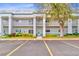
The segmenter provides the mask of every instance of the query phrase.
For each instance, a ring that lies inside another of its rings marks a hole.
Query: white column
[[[77,26],[78,24],[77,31],[79,34],[79,18],[78,21],[77,19],[78,23]]]
[[[68,19],[68,34],[72,34],[72,19]]]
[[[46,24],[45,23],[46,19],[46,15],[44,13],[43,20],[43,37],[47,36],[46,35]]]
[[[0,18],[0,36],[3,35],[3,25],[1,15]]]
[[[33,35],[36,36],[36,16],[34,16],[33,21]]]
[[[13,33],[12,32],[12,15],[9,15],[9,20],[8,18],[9,22],[9,34]]]

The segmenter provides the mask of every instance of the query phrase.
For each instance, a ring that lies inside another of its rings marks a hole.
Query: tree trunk
[[[60,22],[60,37],[63,37],[64,35],[64,24],[63,23],[61,24]]]

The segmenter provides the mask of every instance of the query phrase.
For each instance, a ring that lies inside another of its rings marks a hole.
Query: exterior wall
[[[50,20],[50,22],[47,18],[48,23],[47,21],[46,24],[48,26],[59,26],[59,24],[57,20]]]
[[[15,28],[14,26],[13,31],[15,33],[29,33],[29,30],[34,30],[31,28],[24,28],[20,27],[22,28],[16,28],[18,27]]]
[[[33,25],[33,21],[31,20],[23,20],[19,19],[21,20],[14,20],[13,22],[13,26],[32,26]]]
[[[59,28],[46,28],[46,30],[50,30],[50,32],[46,32],[46,34],[59,34]]]
[[[73,20],[72,21],[72,26],[77,26],[78,22],[77,24],[77,19]]]
[[[30,27],[31,26],[32,27],[33,23],[33,22],[32,18],[30,21],[29,19],[27,20],[20,19],[18,20],[13,19],[13,26],[14,26],[18,26],[16,28],[14,27],[13,29],[13,33],[16,33],[16,29],[18,31],[21,31],[23,33],[29,33],[29,30],[33,30],[33,28],[31,28],[26,27],[29,26]],[[46,23],[46,27],[47,25],[46,30],[50,30],[50,32],[46,32],[46,34],[59,34],[60,33],[59,30],[59,24],[57,20],[51,20],[47,22]],[[72,23],[73,28],[72,30],[74,34],[75,33],[77,32],[77,20],[73,20],[73,25]],[[37,27],[41,25],[42,26],[43,26],[42,22],[43,24],[42,20],[37,20],[37,24],[36,22],[37,26],[36,24],[37,28],[38,31],[36,32],[40,31],[43,32],[42,29],[43,28],[39,28]],[[4,26],[8,26],[8,21],[9,20],[4,20],[3,18],[4,31],[6,33],[8,33],[8,27],[7,28]],[[65,25],[66,27],[64,29],[64,34],[67,34],[68,30],[67,29],[67,21],[65,21]],[[22,28],[22,26],[26,26],[25,28]],[[49,26],[53,26],[54,27],[49,27]],[[17,28],[18,27],[20,26],[20,28]],[[47,29],[47,27],[48,27],[48,28]],[[40,29],[40,30],[39,31],[39,29]]]
[[[4,19],[6,20],[3,19],[3,26],[8,26],[9,24],[8,25],[8,20]]]
[[[12,28],[13,26],[12,31],[14,33],[18,32],[25,33],[33,33],[33,17],[31,18],[26,18],[28,17],[24,18],[26,17],[22,18],[24,17],[21,18],[17,17],[19,18],[15,17],[16,18],[12,19]],[[57,20],[52,20],[48,19],[50,20],[46,19],[46,34],[59,34],[60,32],[59,28],[59,24]],[[36,35],[39,31],[41,34],[42,36],[43,34],[43,18],[38,19],[40,18],[36,18]],[[9,30],[9,19],[7,17],[3,17],[2,19],[3,27],[3,33],[8,34]],[[78,29],[77,30],[78,25],[78,22],[77,21],[79,20],[72,20],[72,33],[76,33]],[[67,34],[68,32],[68,21],[65,21],[64,27],[65,25],[64,30],[64,34]],[[20,15],[20,17],[21,17],[21,16]]]
[[[59,28],[46,28],[46,30],[50,30],[50,32],[46,32],[46,34],[60,34]],[[67,28],[64,28],[64,34],[67,34]]]
[[[77,27],[73,27],[72,31],[73,33],[77,33]]]
[[[72,31],[73,33],[77,33],[77,29],[78,25],[77,19],[76,19],[72,21]]]
[[[36,22],[36,26],[43,26],[43,20],[41,19],[38,20],[37,18]]]

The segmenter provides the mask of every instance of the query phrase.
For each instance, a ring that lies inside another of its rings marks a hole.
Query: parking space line
[[[53,57],[53,55],[50,49],[45,41],[43,41],[51,57],[52,55]]]
[[[79,46],[74,45],[70,43],[64,42],[62,43],[66,43],[64,44],[74,47],[78,49],[79,49]]]
[[[10,56],[11,55],[16,51],[22,47],[26,42],[27,44],[27,41],[25,42],[22,44],[21,44],[9,53],[5,56]]]

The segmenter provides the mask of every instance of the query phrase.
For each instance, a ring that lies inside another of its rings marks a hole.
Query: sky
[[[72,8],[79,9],[79,3],[73,3],[71,4]]]
[[[39,4],[29,3],[0,3],[0,9],[35,9],[33,10],[38,9],[41,7],[37,5]],[[75,9],[79,8],[79,3],[73,3],[71,4],[72,8],[77,8]]]
[[[0,9],[36,9],[36,8],[35,4],[31,3],[0,3]]]

